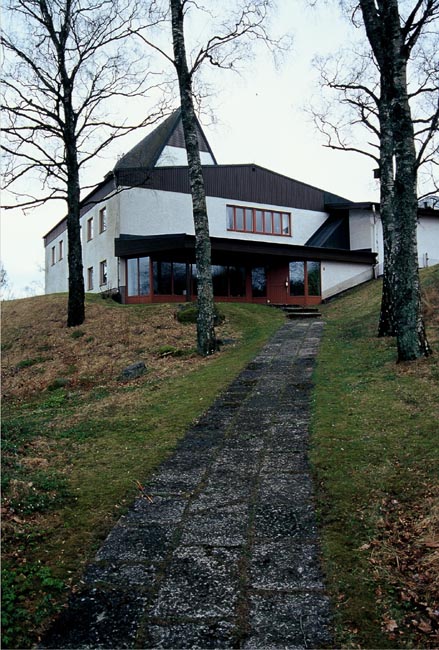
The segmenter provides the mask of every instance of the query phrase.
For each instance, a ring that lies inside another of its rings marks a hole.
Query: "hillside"
[[[87,299],[85,324],[68,330],[65,326],[66,296],[51,295],[3,303],[3,426],[2,519],[3,647],[31,647],[43,625],[64,602],[67,588],[79,579],[83,566],[151,472],[172,450],[191,422],[198,417],[284,321],[283,315],[272,309],[253,305],[221,305],[226,320],[217,330],[217,335],[224,343],[221,353],[204,360],[195,353],[195,327],[175,320],[176,305],[122,306],[96,296]],[[139,378],[126,380],[120,376],[126,366],[141,361],[146,364],[146,372]]]
[[[377,339],[376,334],[380,301],[380,283],[370,283],[353,291],[323,307],[326,325],[317,368],[311,456],[318,488],[325,570],[334,602],[339,646],[357,648],[437,648],[439,639],[439,373],[439,266],[422,271],[424,313],[428,338],[435,352],[433,356],[413,363],[395,363],[396,347],[393,339]]]
[[[180,324],[175,318],[176,305],[122,306],[96,296],[87,297],[86,322],[78,328],[65,328],[66,296],[58,294],[2,303],[3,409],[2,419],[3,647],[32,647],[45,623],[64,602],[67,588],[78,583],[81,570],[151,471],[171,452],[190,422],[197,418],[285,320],[277,310],[253,305],[221,304],[226,320],[216,332],[225,343],[220,354],[204,360],[194,353],[195,326]],[[438,647],[439,618],[439,488],[437,479],[439,464],[438,424],[439,384],[439,266],[422,272],[424,313],[435,356],[409,364],[397,364],[394,341],[375,338],[380,299],[380,282],[367,283],[322,307],[325,328],[315,379],[311,456],[318,494],[325,571],[335,606],[338,646],[355,648]],[[127,381],[120,376],[125,366],[143,360],[147,369],[143,376]]]

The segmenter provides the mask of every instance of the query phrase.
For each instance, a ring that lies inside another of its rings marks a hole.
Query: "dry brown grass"
[[[65,380],[67,387],[74,390],[87,390],[94,386],[110,387],[120,382],[121,370],[134,362],[142,361],[147,365],[148,378],[151,382],[178,375],[184,365],[185,373],[191,366],[196,367],[206,362],[195,353],[195,326],[178,323],[174,315],[177,306],[170,305],[138,306],[123,307],[108,301],[93,299],[86,304],[86,320],[83,325],[73,328],[66,328],[66,297],[62,295],[50,295],[3,303],[2,347],[3,351],[2,372],[3,399],[23,399],[45,390],[57,380]],[[174,346],[183,356],[159,355],[160,348],[167,345]],[[220,336],[232,336],[234,332],[226,331],[231,326],[226,325],[218,331]]]

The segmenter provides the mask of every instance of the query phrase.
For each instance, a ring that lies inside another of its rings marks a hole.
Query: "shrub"
[[[192,323],[196,323],[197,319],[198,311],[198,305],[191,303],[186,305],[180,306],[179,310],[176,312],[175,316],[179,322],[185,324]],[[224,322],[225,316],[219,309],[216,304],[214,307],[214,325],[217,326]]]

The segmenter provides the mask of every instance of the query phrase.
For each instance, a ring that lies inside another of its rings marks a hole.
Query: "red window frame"
[[[237,232],[245,232],[264,235],[272,235],[284,237],[292,237],[291,226],[291,213],[279,210],[266,209],[243,206],[231,205],[227,205],[227,230]],[[262,229],[258,227],[258,223],[262,218]],[[288,232],[283,232],[285,223],[286,223]]]

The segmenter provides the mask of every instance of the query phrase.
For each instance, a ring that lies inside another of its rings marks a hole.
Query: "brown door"
[[[272,268],[268,270],[267,295],[268,300],[273,304],[287,304],[289,300],[288,266],[286,265],[278,268]]]

